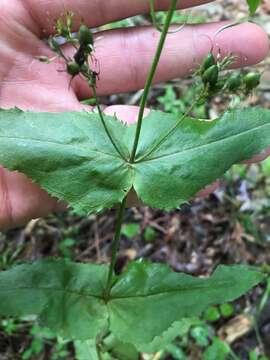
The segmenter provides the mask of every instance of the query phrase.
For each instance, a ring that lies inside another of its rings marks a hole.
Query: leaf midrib
[[[52,144],[58,146],[64,147],[65,146],[72,147],[76,149],[78,148],[72,144],[58,142],[56,141],[42,140],[36,139],[30,138],[32,139],[19,137],[4,136],[0,135],[0,138],[14,140],[21,140],[27,142],[36,142],[48,144]],[[119,156],[109,153],[104,152],[99,150],[93,149],[86,149],[90,152],[92,152],[104,155],[115,158],[122,160],[121,159]]]
[[[133,298],[139,298],[156,296],[174,293],[177,292],[191,292],[199,290],[206,290],[208,289],[213,290],[213,286],[212,284],[206,285],[199,285],[198,283],[198,285],[190,287],[190,285],[185,287],[183,287],[176,289],[172,289],[164,291],[154,292],[147,294],[138,294],[130,296],[117,296],[115,297],[113,296],[109,299],[112,300],[124,299]],[[215,291],[217,287],[222,287],[230,285],[230,286],[234,286],[235,282],[227,280],[228,281],[221,281],[217,286],[215,283]]]
[[[192,287],[188,286],[175,289],[169,289],[165,291],[154,292],[147,294],[139,294],[127,296],[110,296],[110,300],[126,299],[133,298],[140,298],[156,296],[168,294],[178,292],[191,292],[203,289],[204,290],[210,289],[210,290],[214,289],[212,284],[207,285],[201,285],[192,286]],[[83,293],[69,289],[52,288],[42,287],[32,287],[22,286],[24,287],[10,288],[5,288],[4,291],[13,291],[24,290],[35,291],[33,290],[40,291],[45,291],[66,292],[75,295],[83,297],[93,297],[100,300],[105,300],[101,295],[89,294]],[[217,286],[215,283],[215,288],[220,287],[229,286],[227,285],[233,286],[235,282],[227,280],[229,281],[221,281]]]
[[[24,290],[33,291],[44,291],[61,292],[65,292],[82,297],[93,297],[100,300],[104,300],[102,296],[100,295],[91,294],[81,293],[81,292],[69,289],[52,288],[42,287],[34,287],[28,286],[30,287],[24,286],[23,287],[9,288],[5,288],[1,290],[4,292],[8,292]]]
[[[225,137],[221,138],[220,139],[211,141],[206,144],[199,145],[194,147],[190,147],[186,149],[177,151],[173,153],[164,155],[157,156],[149,159],[144,159],[141,161],[138,160],[135,164],[145,163],[146,162],[153,161],[169,157],[175,156],[181,154],[185,154],[183,153],[195,150],[194,151],[205,147],[210,146],[216,143],[222,142],[227,140],[230,139],[245,135],[249,133],[270,125],[270,123],[265,123],[267,124],[260,125],[251,129],[246,130],[240,133]]]

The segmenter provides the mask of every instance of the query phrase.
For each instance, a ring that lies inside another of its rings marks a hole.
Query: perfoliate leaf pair
[[[0,315],[11,316],[19,316],[33,314],[38,315],[41,323],[63,336],[72,339],[85,340],[90,339],[94,340],[98,334],[110,331],[116,337],[141,349],[163,333],[175,322],[187,317],[197,316],[210,305],[231,301],[240,296],[263,279],[263,274],[247,266],[219,266],[212,276],[206,279],[193,277],[188,275],[173,272],[167,266],[142,262],[131,263],[123,274],[115,278],[109,299],[104,296],[108,267],[103,265],[81,264],[75,263],[65,260],[55,260],[51,259],[18,266],[10,270],[0,272]],[[174,334],[170,330],[166,336],[170,338]],[[154,341],[151,348],[157,346]]]
[[[219,119],[211,121],[201,120],[186,117],[176,126],[179,119],[176,115],[170,115],[153,110],[144,120],[136,158],[134,163],[129,162],[135,131],[135,125],[127,127],[113,117],[105,116],[106,123],[122,154],[122,158],[111,143],[97,114],[84,112],[73,112],[56,114],[23,112],[17,109],[0,111],[0,165],[12,170],[17,170],[25,174],[50,194],[65,201],[78,211],[97,212],[121,202],[128,192],[133,188],[144,203],[155,208],[172,209],[187,201],[200,190],[224,174],[234,163],[247,159],[260,152],[270,145],[270,111],[265,109],[246,109],[227,112]],[[164,140],[164,136],[176,125],[175,131]]]

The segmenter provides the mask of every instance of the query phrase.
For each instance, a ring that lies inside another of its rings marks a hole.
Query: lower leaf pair
[[[80,264],[64,260],[51,259],[42,260],[32,264],[21,265],[9,270],[0,273],[0,314],[8,316],[38,315],[41,323],[65,338],[79,340],[95,340],[98,335],[108,332],[141,350],[155,346],[156,338],[160,336],[169,337],[172,331],[166,333],[172,324],[187,317],[197,316],[209,306],[234,300],[264,279],[264,275],[252,268],[240,265],[230,266],[219,266],[210,278],[196,278],[185,274],[172,272],[167,266],[145,262],[136,262],[130,263],[125,272],[115,278],[108,301],[104,295],[108,269],[107,265]]]
[[[117,140],[117,148],[121,150],[122,158],[110,141],[97,114],[84,112],[52,114],[24,112],[17,109],[11,110],[0,110],[0,164],[11,170],[17,170],[25,174],[50,194],[64,201],[80,212],[97,212],[121,202],[132,188],[136,191],[138,197],[146,204],[152,207],[169,210],[177,207],[188,200],[200,190],[220,177],[235,163],[250,158],[266,149],[270,144],[270,110],[255,108],[229,111],[220,118],[212,121],[184,117],[180,122],[178,116],[153,111],[144,120],[139,144],[134,162],[129,163],[136,126],[126,126],[114,118],[106,116],[105,120],[112,137]]]

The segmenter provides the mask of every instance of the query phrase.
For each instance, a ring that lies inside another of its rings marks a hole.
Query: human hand
[[[80,111],[83,107],[79,101],[90,96],[88,85],[79,77],[75,78],[69,89],[70,77],[65,73],[58,72],[61,65],[58,61],[48,66],[36,61],[36,56],[44,55],[51,56],[50,50],[41,39],[53,33],[53,22],[66,10],[71,10],[91,28],[113,21],[149,11],[149,0],[126,1],[116,0],[111,1],[99,0],[90,2],[81,0],[65,0],[65,9],[61,0],[48,2],[37,0],[1,0],[0,27],[0,108],[18,107],[26,110],[55,112],[62,111]],[[138,90],[143,87],[155,51],[159,36],[157,31],[150,27],[148,28],[128,28],[104,32],[97,46],[95,55],[100,64],[101,72],[97,89],[99,95]],[[32,218],[41,217],[61,207],[57,200],[50,197],[22,174],[0,168],[0,229],[19,225]],[[214,34],[223,26],[222,22],[193,26],[185,26],[183,30],[168,37],[155,78],[155,83],[187,75],[202,59],[212,47],[210,39],[214,39]],[[255,24],[244,24],[239,26],[230,28],[215,37],[215,47],[219,48],[222,54],[232,53],[238,55],[237,67],[254,64],[260,61],[267,55],[269,48],[267,35]],[[130,123],[136,121],[137,108],[128,106],[110,106],[104,111],[108,114],[115,114],[121,119]],[[184,7],[194,6],[208,1],[206,0],[184,0],[179,2]],[[170,0],[156,1],[159,9],[166,10]],[[73,50],[66,47],[67,52]]]

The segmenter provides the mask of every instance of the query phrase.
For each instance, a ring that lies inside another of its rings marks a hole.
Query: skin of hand
[[[64,65],[59,61],[45,65],[36,60],[36,56],[44,55],[51,57],[52,53],[42,39],[53,34],[55,21],[65,10],[71,10],[90,27],[94,27],[131,16],[149,12],[149,0],[128,1],[124,0],[97,0],[93,1],[79,0],[52,1],[34,0],[1,0],[0,25],[0,108],[18,107],[25,110],[54,112],[71,111],[79,111],[84,108],[79,101],[91,96],[87,84],[79,77],[75,78],[70,89],[69,84],[70,78],[66,73],[57,71]],[[225,23],[210,23],[200,25],[186,26],[179,32],[168,36],[155,78],[155,83],[187,75],[195,68],[214,45],[214,52],[220,50],[222,55],[232,53],[238,57],[235,68],[258,63],[267,56],[269,49],[268,38],[264,31],[256,25],[249,23],[226,29],[215,37],[215,34]],[[151,27],[110,30],[96,35],[103,38],[97,42],[95,56],[99,60],[101,72],[97,90],[100,95],[138,90],[143,87],[157,44],[160,33]],[[57,200],[50,197],[35,184],[18,172],[10,172],[0,167],[0,230],[20,225],[33,218],[41,217],[62,207]],[[110,106],[104,111],[108,114],[116,114],[118,118],[129,123],[135,122],[139,108],[128,106]],[[206,0],[181,0],[178,7],[186,8],[209,2]],[[170,0],[157,0],[156,5],[158,10],[167,10]],[[270,152],[268,151],[251,160],[256,161],[264,159]],[[66,46],[65,51],[72,53],[72,49]],[[214,190],[212,185],[207,191]]]

